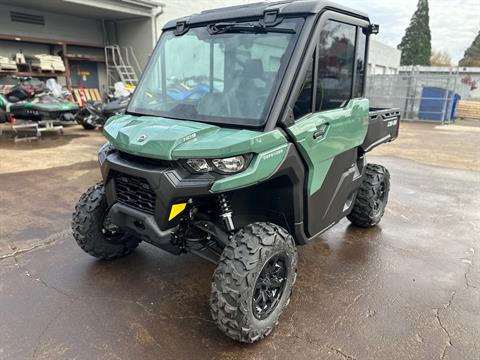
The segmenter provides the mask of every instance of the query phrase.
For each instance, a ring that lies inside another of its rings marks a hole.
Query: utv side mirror
[[[371,24],[366,28],[368,35],[373,34],[375,35],[379,33],[379,25],[377,24]]]

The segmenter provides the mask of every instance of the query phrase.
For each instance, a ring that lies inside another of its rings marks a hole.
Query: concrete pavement
[[[292,300],[277,329],[264,341],[251,345],[238,344],[224,337],[210,320],[208,304],[213,265],[191,255],[176,257],[144,243],[130,256],[113,262],[98,261],[81,251],[74,242],[69,229],[70,218],[75,202],[85,189],[101,178],[95,160],[95,150],[102,141],[100,134],[90,133],[78,143],[61,140],[56,161],[33,161],[40,151],[55,147],[55,143],[10,146],[8,151],[17,162],[25,158],[27,171],[18,172],[18,165],[7,170],[8,155],[3,157],[0,180],[0,359],[13,359],[330,359],[480,359],[480,172],[473,166],[465,166],[461,156],[465,152],[478,161],[479,132],[462,128],[469,136],[459,136],[456,130],[437,130],[432,126],[402,125],[403,137],[370,157],[369,161],[386,165],[393,176],[389,204],[380,226],[367,230],[355,228],[345,220],[324,234],[316,241],[299,249],[299,273]],[[452,141],[431,160],[410,149],[421,147],[425,137],[440,142]],[[85,151],[73,162],[78,145]],[[69,158],[66,166],[58,166],[61,157]],[[450,131],[456,135],[445,136],[444,131]],[[82,130],[71,130],[74,135]]]

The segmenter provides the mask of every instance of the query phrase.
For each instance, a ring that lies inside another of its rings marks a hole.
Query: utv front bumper
[[[177,254],[180,253],[180,248],[172,245],[171,240],[172,234],[176,228],[174,227],[165,231],[160,230],[153,216],[119,203],[115,203],[110,209],[109,213],[112,223],[116,224],[123,230],[131,234],[135,234],[136,237],[142,240],[153,244],[171,253]]]
[[[147,241],[154,242],[170,233],[178,224],[178,216],[171,219],[172,205],[188,202],[193,197],[211,196],[210,189],[216,178],[210,174],[194,175],[176,163],[172,162],[142,158],[109,149],[102,148],[99,157],[103,179],[105,184],[107,202],[111,208],[110,213],[113,223]]]

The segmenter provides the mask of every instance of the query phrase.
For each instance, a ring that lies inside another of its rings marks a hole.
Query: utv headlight
[[[206,173],[212,171],[223,174],[234,174],[245,170],[248,165],[249,160],[253,157],[250,155],[240,155],[226,158],[214,159],[192,159],[186,160],[186,163],[191,170],[196,173]]]
[[[192,170],[197,173],[205,173],[211,171],[212,169],[211,167],[205,159],[190,159],[186,161],[187,164],[191,169]]]
[[[244,156],[235,156],[233,157],[226,158],[220,159],[213,159],[212,162],[215,168],[220,172],[230,174],[239,172],[243,170],[244,170],[246,162]]]
[[[99,149],[98,154],[98,160],[100,164],[101,165],[102,165],[108,155],[114,151],[114,149],[112,145],[108,142],[107,142]]]

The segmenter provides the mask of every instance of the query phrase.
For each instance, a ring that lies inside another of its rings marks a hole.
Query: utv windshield
[[[203,27],[190,28],[184,35],[175,35],[173,31],[164,32],[154,52],[140,83],[135,92],[128,109],[130,113],[160,116],[172,118],[245,126],[260,126],[264,124],[268,110],[296,41],[303,19],[285,19],[277,26],[268,28],[261,26],[258,22],[242,23],[220,23]]]

